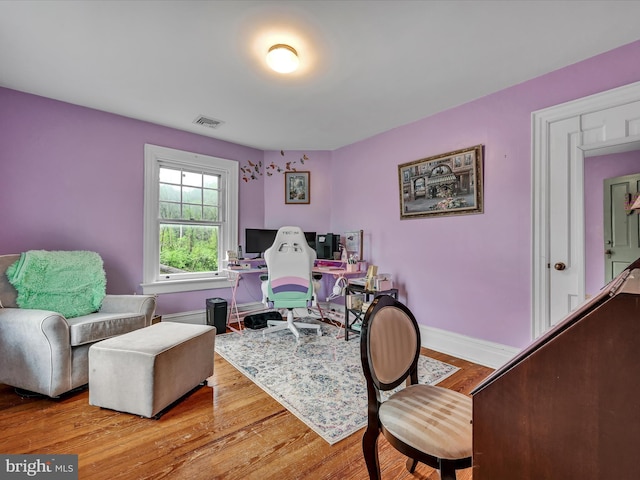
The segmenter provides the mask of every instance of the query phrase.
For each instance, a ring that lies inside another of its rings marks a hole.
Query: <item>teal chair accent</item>
[[[316,330],[318,336],[322,335],[320,323],[314,323],[294,322],[294,308],[307,308],[311,306],[314,294],[312,270],[316,257],[316,252],[308,246],[303,232],[299,227],[287,226],[279,229],[273,244],[264,254],[268,272],[266,295],[266,300],[269,306],[276,309],[287,309],[287,319],[282,321],[276,320],[268,321],[269,328],[263,330],[263,334],[288,329],[298,338],[300,337],[299,328]]]

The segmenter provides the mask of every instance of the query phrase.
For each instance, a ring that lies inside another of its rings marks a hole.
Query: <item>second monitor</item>
[[[250,254],[257,254],[257,258],[261,257],[264,252],[274,243],[278,229],[261,229],[247,228],[245,231],[245,253]],[[305,238],[310,248],[316,249],[316,232],[304,232]]]

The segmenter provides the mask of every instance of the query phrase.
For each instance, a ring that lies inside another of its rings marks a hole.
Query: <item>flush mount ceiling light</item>
[[[283,44],[275,44],[269,50],[266,59],[268,65],[275,71],[281,73],[290,73],[297,69],[299,64],[299,61],[296,50],[291,46]]]

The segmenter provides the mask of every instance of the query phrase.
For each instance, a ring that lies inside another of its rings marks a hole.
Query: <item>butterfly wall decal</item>
[[[247,183],[251,180],[256,180],[265,173],[268,176],[273,176],[274,173],[278,173],[293,172],[297,171],[296,166],[297,164],[304,165],[305,162],[311,159],[304,153],[298,160],[285,162],[284,167],[273,162],[263,168],[263,162],[259,161],[257,164],[247,159],[247,163],[241,166],[240,170],[242,174],[242,180]],[[282,149],[280,152],[281,156],[285,156],[285,153]]]

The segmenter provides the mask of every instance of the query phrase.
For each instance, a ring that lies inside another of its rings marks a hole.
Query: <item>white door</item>
[[[583,174],[585,157],[626,151],[637,148],[640,141],[640,82],[532,113],[533,135],[533,260],[532,337],[536,338],[554,325],[585,300],[585,278],[584,191]]]
[[[582,182],[582,177],[577,171],[583,163],[583,154],[577,147],[581,142],[580,117],[573,117],[552,124],[550,130],[550,156],[553,160],[549,174],[549,266],[550,286],[549,295],[550,317],[549,328],[555,324],[581,303],[583,297],[584,285],[580,282],[582,273],[580,266],[581,260],[584,256],[583,246],[570,241],[576,229],[580,227],[575,223],[580,214],[579,205],[574,205],[570,200],[570,193],[575,189],[584,189],[578,182]]]

